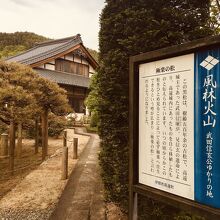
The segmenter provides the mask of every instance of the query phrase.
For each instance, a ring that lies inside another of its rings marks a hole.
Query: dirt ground
[[[47,219],[51,213],[61,194],[66,184],[67,180],[61,180],[61,169],[60,171],[61,163],[62,149],[63,139],[49,139],[49,157],[47,160],[40,164],[41,160],[41,153],[34,155],[33,141],[24,141],[23,156],[21,160],[16,161],[16,169],[22,166],[32,164],[34,165],[26,169],[20,170],[12,177],[7,176],[7,159],[0,160],[1,166],[0,173],[6,175],[1,175],[2,178],[0,187],[2,199],[0,201],[0,218],[13,219]],[[79,139],[79,155],[80,155],[89,139],[89,137],[74,134],[73,130],[68,130],[68,140],[72,140],[74,136]],[[69,147],[69,160],[68,169],[70,173],[77,161],[72,159],[72,143],[68,142],[67,146]]]
[[[8,163],[9,165],[9,158],[3,159],[0,158],[0,199],[9,191],[15,187],[27,174],[33,170],[42,162],[41,157],[41,148],[39,148],[39,153],[37,154],[34,153],[34,141],[32,140],[26,140],[28,139],[24,140],[23,141],[22,157],[20,159],[16,157],[16,148],[15,151],[15,172],[13,176],[10,175],[9,168]],[[56,147],[50,145],[49,148],[49,155],[53,154],[55,152],[56,148]]]
[[[39,154],[34,154],[34,140],[24,140],[23,142],[22,159],[15,158],[15,172],[14,176],[9,176],[8,163],[8,159],[0,159],[0,220],[4,219],[11,220],[26,220],[24,219],[33,220],[44,220],[48,219],[55,208],[57,203],[68,180],[60,180],[61,175],[60,166],[61,166],[62,146],[63,142],[62,138],[57,139],[49,138],[49,152],[48,159],[42,163],[41,158],[41,148],[39,148]],[[120,209],[115,205],[111,203],[106,203],[106,216],[108,220],[127,220],[127,217],[121,213]],[[90,137],[74,134],[73,130],[68,130],[68,140],[70,140],[74,137],[79,138],[79,157]],[[72,159],[72,143],[68,141],[69,152],[68,158],[69,158],[68,170],[70,174],[77,161]]]

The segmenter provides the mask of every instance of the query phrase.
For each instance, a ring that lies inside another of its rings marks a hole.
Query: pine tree
[[[209,15],[209,0],[117,0],[107,0],[100,19],[101,28],[99,33],[100,51],[100,55],[99,59],[100,67],[97,77],[98,90],[99,94],[99,109],[100,123],[99,132],[102,140],[101,145],[100,162],[102,169],[102,175],[106,192],[107,199],[120,204],[123,209],[127,210],[128,194],[128,107],[129,56],[169,46],[186,42],[212,34],[211,29],[206,26]]]

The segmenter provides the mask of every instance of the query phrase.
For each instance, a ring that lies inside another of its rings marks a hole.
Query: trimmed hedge
[[[99,131],[101,139],[101,152],[99,157],[102,170],[102,176],[104,183],[107,200],[118,203],[123,210],[127,212],[128,204],[128,124],[128,110],[129,56],[185,42],[212,34],[212,32],[206,25],[209,18],[209,0],[191,0],[187,1],[175,0],[137,0],[133,1],[127,0],[122,0],[118,1],[108,0],[106,5],[102,12],[100,20],[101,29],[99,34],[100,52],[99,62],[100,66],[97,76],[96,81],[98,96],[97,108],[100,120]],[[162,213],[166,216],[164,212],[167,206],[163,209],[163,205],[154,206],[155,202],[146,198],[147,202],[140,204],[140,210],[145,210],[151,206],[151,214],[143,213],[145,219],[166,219],[168,218],[161,218]],[[172,214],[170,214],[168,219],[172,219]],[[155,207],[159,207],[157,211],[155,213]]]

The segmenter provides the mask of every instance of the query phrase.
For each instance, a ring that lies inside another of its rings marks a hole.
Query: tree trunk
[[[18,158],[21,158],[22,150],[22,125],[20,122],[18,125],[18,139],[17,144],[18,156],[17,154]]]
[[[38,152],[39,142],[39,128],[38,119],[36,119],[35,122],[35,154],[39,153]]]
[[[42,160],[45,160],[47,155],[48,155],[48,110],[44,110],[44,112],[42,114]]]
[[[10,121],[9,133],[10,137],[9,152],[9,169],[12,176],[14,173],[14,158],[15,142],[15,124],[13,120]]]

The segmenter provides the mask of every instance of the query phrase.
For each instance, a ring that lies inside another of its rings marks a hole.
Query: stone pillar
[[[86,116],[89,116],[90,114],[90,112],[88,108],[86,106]]]
[[[8,134],[4,133],[2,134],[1,135],[0,150],[0,157],[8,157]]]

